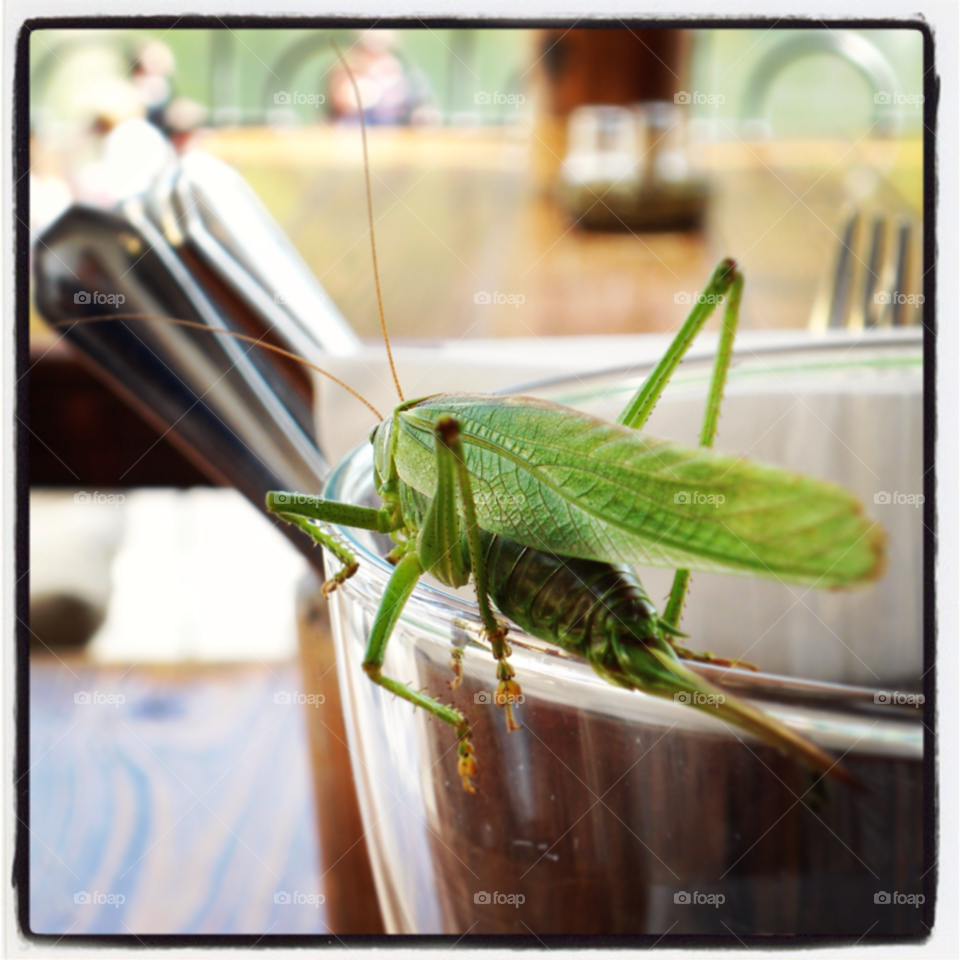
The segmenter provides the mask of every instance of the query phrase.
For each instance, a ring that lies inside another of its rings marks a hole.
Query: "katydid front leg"
[[[323,584],[322,593],[327,596],[347,579],[356,573],[358,565],[352,552],[310,520],[316,520],[384,533],[392,532],[402,526],[402,519],[394,508],[388,504],[378,510],[339,502],[304,494],[284,491],[270,491],[266,497],[267,510],[281,519],[296,526],[310,536],[319,544],[326,547],[342,564],[341,570]]]
[[[355,574],[358,570],[359,566],[353,553],[332,535],[327,533],[310,520],[292,513],[284,512],[276,512],[279,518],[296,526],[312,538],[319,545],[324,547],[340,561],[342,567],[332,576],[325,579],[321,588],[322,594],[326,598],[340,585]]]
[[[461,712],[381,674],[387,643],[406,602],[425,569],[416,550],[408,549],[398,562],[390,578],[376,615],[364,656],[363,669],[372,681],[454,727],[458,737],[459,771],[466,790],[474,792],[471,778],[476,775],[476,765],[469,737],[469,724]],[[293,523],[329,549],[345,566],[324,587],[325,595],[356,572],[357,564],[351,552],[309,520],[316,520],[384,533],[392,532],[402,527],[402,518],[394,504],[388,503],[378,510],[290,492],[270,492],[266,501],[268,510],[288,522]]]

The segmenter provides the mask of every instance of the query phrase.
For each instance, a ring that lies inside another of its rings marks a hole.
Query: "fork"
[[[816,333],[837,329],[860,330],[887,327],[911,326],[921,323],[923,296],[918,291],[920,280],[915,269],[914,254],[919,227],[915,219],[905,216],[895,216],[879,211],[867,213],[848,205],[842,214],[842,227],[832,260],[821,281],[821,287],[810,316],[809,329]]]

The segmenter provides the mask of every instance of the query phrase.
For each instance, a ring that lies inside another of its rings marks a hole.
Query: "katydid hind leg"
[[[737,668],[758,671],[758,667],[754,664],[744,660],[718,657],[709,651],[697,652],[689,649],[677,643],[675,639],[667,637],[678,657],[684,660],[725,668]]]
[[[737,272],[734,276],[728,292],[711,382],[705,407],[700,443],[701,447],[712,448],[716,435],[720,412],[733,352],[733,346],[739,319],[739,311],[744,282],[742,273]],[[679,624],[686,597],[690,578],[690,571],[686,569],[677,569],[663,620],[673,628]],[[706,658],[709,662],[710,654],[696,659]]]
[[[363,670],[373,682],[420,708],[454,728],[458,739],[458,769],[464,788],[469,792],[476,792],[472,782],[477,770],[468,722],[460,711],[411,688],[407,684],[384,675],[382,671],[388,641],[405,605],[424,570],[418,554],[410,550],[397,564],[388,582],[375,617],[363,660]]]
[[[712,314],[717,303],[722,302],[736,275],[736,264],[727,258],[719,264],[703,292],[699,295],[689,315],[657,365],[640,387],[617,419],[617,423],[639,430],[643,428],[671,377],[703,326]]]
[[[453,456],[456,466],[456,479],[462,503],[472,572],[485,633],[491,644],[493,655],[497,662],[498,685],[495,694],[495,702],[504,708],[509,731],[523,729],[515,721],[512,705],[521,701],[521,688],[514,678],[516,672],[507,659],[512,651],[506,640],[507,628],[494,614],[489,595],[486,559],[481,548],[480,533],[470,475],[465,462],[458,424],[454,417],[445,416],[438,421],[435,432],[437,448],[446,447]]]

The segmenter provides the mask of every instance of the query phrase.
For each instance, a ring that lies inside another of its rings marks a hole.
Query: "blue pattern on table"
[[[299,672],[292,664],[205,667],[191,673],[182,668],[94,666],[83,660],[34,659],[31,668],[30,915],[33,932],[47,934],[329,933],[318,867],[320,861],[303,709],[324,709],[274,701],[276,692],[298,690]]]

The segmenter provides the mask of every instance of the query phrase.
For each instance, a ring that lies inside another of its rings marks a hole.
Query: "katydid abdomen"
[[[717,689],[684,665],[663,633],[665,628],[638,577],[626,566],[562,556],[528,547],[501,536],[484,532],[480,535],[490,594],[500,612],[530,634],[585,658],[603,679],[626,688],[673,699],[721,717],[819,771],[858,787],[856,780],[836,760],[765,713]]]
[[[604,562],[565,557],[527,547],[501,536],[483,533],[481,539],[487,561],[490,592],[499,610],[533,636],[558,645],[606,669],[616,669],[616,656],[611,642],[615,636],[630,637],[641,644],[655,639],[658,614],[638,579],[629,569]]]

